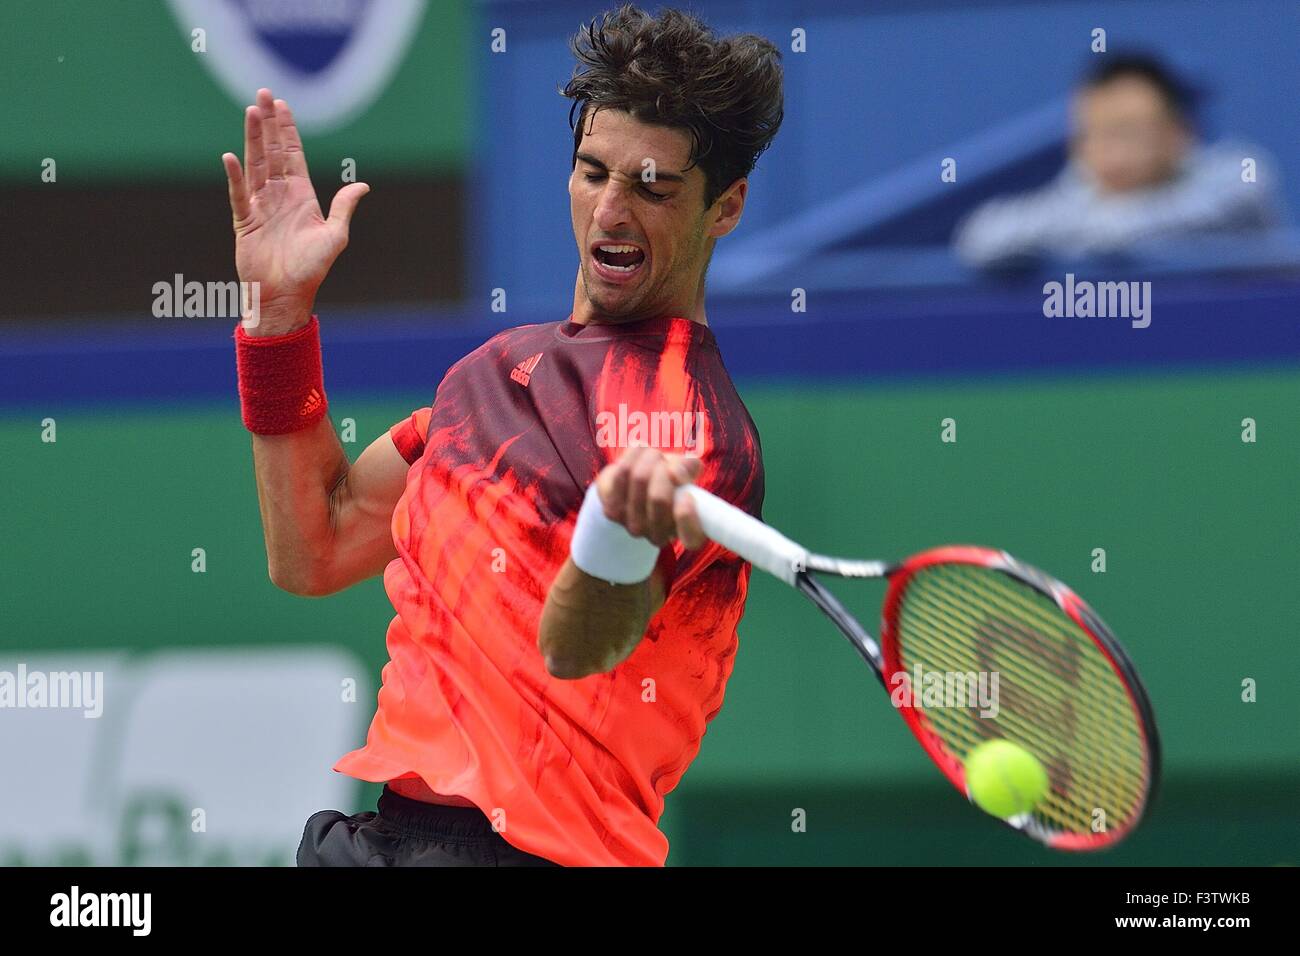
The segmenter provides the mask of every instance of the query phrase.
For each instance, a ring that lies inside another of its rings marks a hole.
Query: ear
[[[709,213],[714,219],[707,231],[708,237],[717,239],[728,234],[739,224],[746,198],[748,182],[747,178],[743,177],[734,182],[718,197]]]

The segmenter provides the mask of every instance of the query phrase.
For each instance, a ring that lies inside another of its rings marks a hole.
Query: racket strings
[[[1059,800],[1050,799],[1040,805],[1040,814],[1059,829],[1078,830],[1081,824],[1079,809],[1098,806],[1108,808],[1113,820],[1116,807],[1126,808],[1137,794],[1123,785],[1126,773],[1095,773],[1095,768],[1104,764],[1108,754],[1079,744],[1088,739],[1089,728],[1077,728],[1071,725],[1072,715],[1068,713],[1042,713],[1033,722],[1021,716],[1041,707],[1037,702],[1009,701],[996,720],[985,720],[971,727],[939,727],[939,732],[947,737],[947,748],[962,753],[989,737],[1008,737],[1019,741],[1037,755],[1045,765],[1055,796],[1066,798],[1065,805]],[[1059,728],[1068,731],[1073,737],[1072,752],[1059,739]],[[1140,772],[1140,767],[1129,768],[1129,775]],[[931,726],[944,723],[936,720]]]
[[[998,690],[1001,704],[997,716],[1016,725],[1018,732],[1028,738],[1039,738],[1045,750],[1051,748],[1056,737],[1040,728],[1040,724],[1069,725],[1078,719],[1078,712],[1081,707],[1085,716],[1096,709],[1113,706],[1113,697],[1094,694],[1093,688],[1105,685],[1109,669],[1100,658],[1089,661],[1089,670],[1096,670],[1096,674],[1082,673],[1077,684],[1079,692],[1074,699],[1068,698],[1069,686],[1058,683],[1039,684],[1031,660],[1013,652],[1001,657]],[[1133,766],[1140,770],[1145,754],[1141,741],[1124,731],[1117,734],[1109,721],[1095,727],[1095,734],[1081,735],[1076,743],[1076,756],[1083,767],[1096,766],[1098,762],[1126,752]],[[934,641],[936,656],[946,662],[960,662],[962,671],[973,672],[990,670],[989,662],[971,654],[969,645],[964,647],[941,636]],[[914,608],[913,612],[923,619],[939,636],[943,634],[947,619],[933,613],[927,608]],[[1003,674],[1007,670],[1020,676],[1020,684],[1009,687],[1003,684]],[[982,720],[974,729],[982,734],[976,742],[989,738],[988,729]],[[1034,715],[1034,722],[1027,721],[1023,715]]]
[[[1080,661],[1067,672],[1049,657],[1044,658],[1041,645],[1028,654],[1020,644],[1009,641],[1002,643],[1006,658],[1024,677],[1026,686],[1037,688],[1044,694],[1059,695],[1072,687],[1077,697],[1091,703],[1110,700],[1109,696],[1095,697],[1094,688],[1104,685],[1104,676],[1110,673],[1110,667],[1100,655],[1090,655]],[[955,616],[965,613],[966,607],[973,603],[990,614],[997,613],[997,609],[982,600],[962,603],[940,597],[935,599],[937,605],[917,604],[910,607],[912,613],[923,619],[935,629],[934,644],[944,646],[952,655],[960,655],[971,650],[971,644],[957,636],[951,640],[946,637],[944,627]]]
[[[996,717],[981,715],[981,721],[949,722],[949,748],[958,740],[969,747],[993,735],[1018,738],[1044,761],[1056,794],[1085,793],[1090,804],[1112,806],[1126,802],[1124,788],[1112,786],[1117,774],[1079,773],[1106,764],[1114,737],[1105,734],[1106,724],[1079,727],[1079,716],[1096,712],[1098,701],[1070,700],[1070,684],[1061,685],[1061,672],[1071,673],[1073,684],[1079,687],[1098,686],[1095,677],[1080,680],[1076,668],[1069,666],[1026,667],[1026,655],[1002,653],[1008,648],[1025,648],[1035,660],[1058,665],[1033,630],[1009,627],[1003,610],[975,627],[975,636],[980,642],[968,647],[967,666],[978,673],[996,672],[1001,679],[1014,675],[1019,680],[998,686],[1000,701]],[[1073,825],[1072,815],[1062,816],[1049,800],[1040,811],[1059,827]],[[937,633],[954,634],[945,620],[939,622]],[[969,641],[972,635],[969,628],[961,637]],[[945,651],[951,655],[951,644]]]
[[[928,729],[958,761],[986,739],[1007,738],[1026,748],[1045,766],[1050,782],[1049,792],[1032,813],[1040,824],[1054,830],[1082,834],[1093,833],[1096,809],[1104,810],[1108,828],[1129,824],[1141,810],[1149,780],[1147,749],[1129,692],[1101,649],[1050,597],[1007,574],[979,565],[951,563],[928,566],[910,577],[894,623],[900,659],[904,671],[945,675],[945,698],[938,701],[922,687],[913,689],[914,700]],[[956,673],[955,690],[983,677],[985,691],[996,689],[995,716],[985,702],[948,699],[946,682]]]
[[[1019,647],[1008,642],[1003,645],[1008,649],[1004,659],[1022,679],[1021,687],[1011,689],[1013,703],[1021,703],[1019,710],[1040,713],[1050,713],[1053,701],[1070,700],[1072,708],[1080,706],[1091,708],[1112,705],[1113,698],[1110,694],[1096,695],[1095,688],[1107,686],[1107,679],[1113,673],[1102,654],[1092,654],[1085,657],[1069,681],[1039,681],[1040,673],[1033,665],[1041,664],[1050,672],[1054,670],[1052,660],[1041,657],[1031,658],[1019,653]],[[982,662],[968,654],[970,645],[947,639],[944,629],[949,618],[935,613],[929,605],[919,604],[910,609],[934,628],[936,648],[942,650],[944,660],[966,660],[969,669],[978,670]],[[1124,733],[1113,740],[1117,747],[1133,746],[1132,754],[1140,763],[1145,753],[1141,740]],[[946,608],[955,614],[961,608],[949,602]],[[1105,724],[1098,729],[1104,737],[1111,725]],[[1067,696],[1072,689],[1076,695],[1072,700]]]

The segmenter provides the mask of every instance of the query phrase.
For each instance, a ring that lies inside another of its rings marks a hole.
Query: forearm
[[[583,572],[569,558],[554,580],[547,595],[539,626],[539,647],[549,672],[557,678],[575,679],[610,670],[629,655],[643,636],[651,618],[664,601],[662,578],[657,571],[646,580],[635,584],[618,585],[602,581]]]
[[[352,214],[369,187],[362,183],[349,183],[337,192],[324,219],[309,176],[301,138],[289,106],[264,87],[244,113],[244,162],[231,152],[222,153],[235,237],[235,264],[241,281],[258,289],[257,299],[247,302],[235,335],[242,418],[252,435],[253,457],[270,576],[277,585],[296,594],[325,594],[375,571],[394,551],[386,526],[406,468],[391,442],[365,465],[351,466],[327,416],[318,331],[312,312],[315,294],[347,242]]]
[[[663,607],[675,570],[665,567],[666,547],[675,534],[688,549],[701,546],[705,540],[689,495],[676,496],[675,489],[690,482],[703,466],[698,458],[670,455],[638,445],[626,450],[616,462],[606,466],[587,490],[577,516],[570,544],[570,555],[549,588],[539,624],[538,645],[550,674],[558,678],[575,679],[611,670],[630,655],[644,635],[651,619]]]
[[[336,525],[336,496],[346,483],[349,461],[328,417],[324,417],[304,430],[281,435],[252,435],[255,474],[270,576],[275,585],[296,594],[323,594],[332,589],[326,580]]]

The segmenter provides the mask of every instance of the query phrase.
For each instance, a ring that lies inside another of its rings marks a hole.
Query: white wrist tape
[[[615,584],[633,584],[646,580],[651,574],[657,562],[660,549],[647,539],[633,536],[621,525],[605,517],[596,482],[592,483],[588,488],[578,515],[571,542],[571,558],[577,567],[590,576]]]

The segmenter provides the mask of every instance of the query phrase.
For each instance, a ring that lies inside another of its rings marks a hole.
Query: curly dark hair
[[[710,207],[728,186],[751,172],[759,155],[770,145],[783,120],[783,78],[778,49],[768,40],[749,33],[720,38],[692,14],[666,9],[656,19],[629,2],[580,29],[569,43],[578,64],[561,94],[573,100],[569,120],[574,139],[574,166],[587,116],[602,108],[624,110],[642,122],[684,129],[693,139],[688,168],[698,164],[706,176],[705,205]]]

